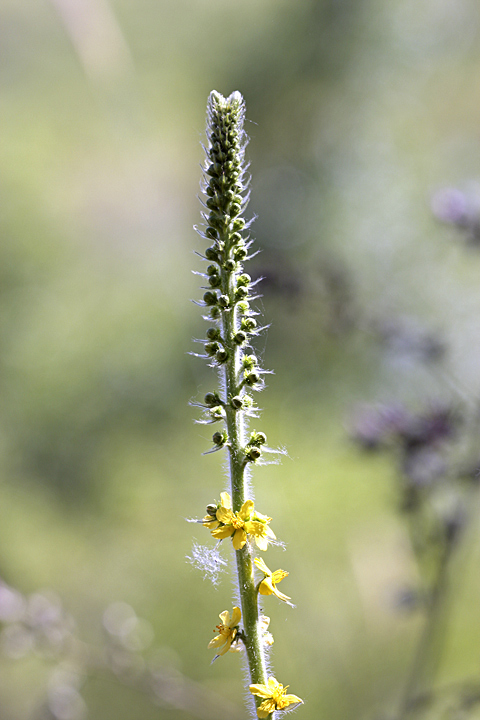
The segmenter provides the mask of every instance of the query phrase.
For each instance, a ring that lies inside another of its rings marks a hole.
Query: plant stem
[[[238,311],[234,301],[235,287],[233,274],[222,270],[222,292],[229,296],[231,310],[223,314],[222,328],[225,348],[229,358],[225,364],[226,420],[228,439],[230,480],[233,511],[238,512],[246,499],[245,476],[247,463],[244,449],[246,441],[244,411],[234,410],[228,402],[229,398],[245,394],[240,379],[242,366],[241,362],[243,351],[232,339],[239,327]],[[252,684],[266,684],[265,656],[258,626],[259,617],[258,604],[258,594],[255,584],[251,549],[248,542],[242,549],[235,551],[246,651]],[[225,253],[229,252],[228,233],[222,238],[225,243]],[[256,698],[258,706],[262,698]]]
[[[438,565],[435,580],[431,591],[427,610],[428,614],[421,634],[418,643],[411,670],[407,680],[397,720],[403,720],[416,714],[424,694],[428,694],[432,679],[441,656],[437,650],[434,658],[433,651],[443,638],[441,633],[444,604],[448,586],[448,577],[449,563],[455,542],[446,540]]]

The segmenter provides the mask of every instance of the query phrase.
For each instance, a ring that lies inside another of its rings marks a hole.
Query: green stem
[[[430,596],[426,621],[419,639],[416,652],[410,673],[408,677],[397,720],[403,720],[415,714],[420,707],[423,696],[428,696],[432,677],[438,664],[440,657],[438,645],[441,639],[441,635],[444,603],[448,587],[448,576],[449,562],[452,554],[454,542],[446,542],[438,566],[435,581]]]
[[[234,300],[235,289],[234,276],[222,270],[222,292],[229,296],[231,310],[223,314],[222,328],[225,348],[228,352],[228,359],[225,365],[226,420],[228,439],[230,480],[233,511],[238,512],[246,499],[245,474],[247,463],[244,449],[246,445],[244,411],[233,409],[227,400],[235,396],[243,396],[244,390],[241,385],[242,352],[232,339],[239,326],[237,310]],[[266,674],[265,655],[259,629],[258,591],[255,584],[251,549],[248,541],[241,550],[235,551],[240,599],[245,640],[244,640],[250,675],[252,684],[265,684],[267,680]],[[262,702],[261,698],[255,697],[257,706]],[[228,243],[228,234],[223,240]]]

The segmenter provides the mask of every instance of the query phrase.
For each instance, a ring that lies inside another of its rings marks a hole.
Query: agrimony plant
[[[205,517],[199,521],[219,543],[230,538],[236,562],[239,605],[220,613],[218,633],[208,645],[217,652],[215,659],[230,650],[245,649],[250,681],[249,690],[254,698],[259,719],[273,717],[274,713],[303,702],[272,676],[267,676],[267,653],[273,639],[267,629],[270,620],[259,612],[259,595],[273,595],[290,605],[290,598],[278,590],[277,584],[289,574],[281,569],[272,572],[262,558],[256,556],[277,539],[270,526],[271,518],[256,510],[249,481],[249,470],[267,450],[265,433],[259,431],[247,432],[247,417],[258,417],[251,391],[262,390],[264,372],[252,350],[251,340],[261,331],[250,303],[255,299],[252,279],[244,270],[244,264],[248,259],[252,242],[248,230],[250,224],[243,216],[249,197],[245,148],[248,141],[244,130],[245,104],[239,91],[226,98],[214,90],[208,98],[206,160],[202,187],[205,197],[204,224],[196,229],[209,245],[202,256],[208,265],[202,275],[207,283],[201,304],[205,311],[204,318],[209,321],[202,357],[219,370],[219,388],[207,393],[201,406],[204,412],[203,423],[221,422],[224,427],[213,434],[211,452],[223,450],[228,454],[229,489],[220,493],[220,501],[208,505]],[[206,558],[219,556],[197,547],[193,554],[197,564]]]

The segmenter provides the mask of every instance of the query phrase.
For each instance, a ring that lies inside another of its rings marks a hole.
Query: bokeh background
[[[259,402],[265,408],[257,428],[289,452],[280,465],[255,470],[256,501],[288,548],[269,550],[269,565],[291,571],[281,588],[296,601],[296,611],[267,597],[275,642],[273,656],[277,677],[305,700],[301,718],[377,718],[396,701],[407,670],[422,616],[399,609],[396,595],[416,580],[406,530],[396,510],[394,467],[388,457],[363,455],[347,436],[348,419],[358,404],[396,400],[414,408],[433,401],[470,401],[480,392],[480,254],[432,216],[431,199],[442,187],[455,186],[474,196],[480,171],[480,5],[474,0],[1,0],[2,70],[2,228],[0,250],[0,575],[10,590],[0,593],[0,613],[5,622],[0,663],[0,720],[155,720],[244,716],[240,658],[231,654],[213,664],[206,647],[219,612],[231,606],[232,583],[227,571],[217,589],[186,561],[194,539],[209,544],[208,532],[184,519],[199,516],[225,486],[221,453],[202,457],[212,432],[192,422],[198,412],[187,404],[215,387],[214,373],[189,353],[206,328],[192,299],[198,298],[201,242],[191,227],[199,218],[198,196],[206,100],[210,90],[241,91],[247,102],[254,230],[260,249],[250,273],[264,276],[260,308],[271,327],[256,348],[266,367],[276,370]],[[448,636],[439,677],[450,682],[480,671],[480,536],[474,528],[460,559]],[[29,618],[75,617],[75,635],[99,653],[98,669],[77,677],[74,658],[60,666],[55,650],[40,651],[16,620],[29,602]],[[101,665],[108,628],[133,654],[116,676]],[[160,677],[156,705],[135,682],[146,662]],[[425,362],[418,340],[436,340],[448,350],[438,363]]]

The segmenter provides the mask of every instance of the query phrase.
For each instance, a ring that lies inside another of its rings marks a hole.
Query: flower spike
[[[245,104],[239,91],[226,97],[214,90],[209,96],[207,108],[207,141],[204,148],[206,156],[202,185],[203,224],[195,229],[205,242],[204,251],[196,253],[205,264],[201,277],[204,284],[196,304],[203,308],[203,318],[209,322],[204,337],[198,340],[202,348],[202,356],[220,375],[220,390],[205,393],[203,402],[192,402],[203,410],[203,424],[222,423],[220,429],[213,433],[210,447],[205,454],[221,451],[227,454],[229,492],[220,493],[220,501],[207,505],[205,517],[196,520],[208,530],[216,541],[215,554],[222,539],[231,538],[237,572],[239,607],[221,613],[217,633],[207,646],[217,651],[215,659],[229,651],[244,650],[249,672],[250,691],[256,696],[258,718],[266,718],[273,712],[301,702],[296,696],[286,694],[286,689],[267,673],[267,655],[274,638],[268,630],[269,619],[260,614],[259,596],[273,594],[288,604],[290,598],[277,590],[277,584],[288,574],[282,570],[271,571],[258,557],[254,562],[254,552],[267,550],[270,543],[279,544],[270,525],[272,518],[257,511],[247,481],[251,466],[265,464],[264,455],[275,451],[268,447],[265,432],[247,429],[247,419],[260,416],[252,395],[265,387],[264,377],[266,373],[255,353],[253,339],[266,328],[255,318],[259,314],[252,305],[258,297],[256,287],[261,278],[253,278],[243,267],[254,254],[250,229],[252,220],[244,217],[250,194],[245,151],[248,139],[244,130]],[[203,549],[193,552],[194,560],[205,558],[211,564],[209,552]],[[259,583],[255,578],[255,563],[265,576]]]

